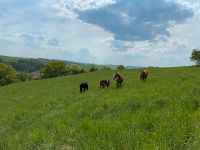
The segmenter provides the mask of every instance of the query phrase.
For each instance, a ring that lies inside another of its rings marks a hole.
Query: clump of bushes
[[[22,72],[17,72],[12,66],[1,63],[0,64],[0,86],[4,86],[12,83],[20,81],[23,82],[28,80],[32,80],[32,75],[30,73]]]
[[[70,72],[73,74],[79,74],[81,71],[81,69],[79,65],[71,65],[70,68]]]
[[[22,72],[18,72],[17,74],[17,78],[18,80],[23,82],[28,80],[32,80],[32,75],[30,73]]]
[[[59,77],[67,74],[67,72],[68,74],[70,70],[64,62],[51,62],[47,64],[43,67],[45,68],[42,68],[40,72],[41,72],[42,78],[46,78]]]
[[[80,73],[83,73],[88,72],[86,70],[82,69],[81,68]]]
[[[67,65],[63,62],[51,62],[47,64],[40,70],[41,77],[44,78],[49,78],[58,77],[71,74],[77,74],[86,72],[85,70],[80,68],[80,66],[75,64],[71,65]]]
[[[97,66],[96,68],[94,64],[89,70],[89,72],[99,71],[98,70]]]
[[[16,81],[17,81],[17,73],[15,69],[11,66],[3,64],[0,64],[0,85],[2,86],[10,84]]]
[[[119,70],[125,69],[125,66],[121,65],[120,65],[116,68]]]

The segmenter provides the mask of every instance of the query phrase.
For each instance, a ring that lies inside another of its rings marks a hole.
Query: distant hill
[[[4,63],[10,65],[12,65],[17,71],[32,72],[40,70],[46,64],[53,61],[62,61],[69,65],[77,64],[78,65],[83,69],[88,70],[93,66],[94,66],[99,69],[101,69],[105,67],[108,67],[112,69],[115,69],[119,66],[117,65],[99,65],[95,64],[83,63],[71,61],[62,60],[52,59],[36,58],[32,58],[16,57],[6,56],[0,55],[0,63]],[[139,68],[141,67],[135,66],[124,66],[128,69],[132,69]]]
[[[69,65],[77,64],[78,66],[79,64],[82,69],[88,70],[93,66],[94,66],[99,69],[103,68],[104,66],[105,65],[101,65],[89,64],[76,62],[63,60],[50,59],[38,58],[30,58],[16,57],[4,56],[0,55],[0,63],[4,63],[8,65],[12,65],[17,71],[32,72],[40,70],[46,64],[53,61],[62,61]]]

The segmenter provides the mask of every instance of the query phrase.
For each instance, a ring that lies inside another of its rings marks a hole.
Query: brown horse
[[[140,80],[146,81],[146,80],[148,76],[148,71],[146,70],[141,70],[140,75]]]
[[[101,80],[100,83],[100,88],[105,88],[105,87],[109,88],[110,84],[110,80],[108,79],[103,79],[105,80]]]
[[[116,80],[117,86],[117,88],[122,86],[123,81],[123,77],[118,73],[116,72],[113,77],[113,80]]]

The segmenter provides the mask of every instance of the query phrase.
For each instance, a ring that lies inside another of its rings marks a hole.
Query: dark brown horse
[[[113,80],[116,80],[117,86],[117,88],[122,86],[123,81],[123,77],[118,73],[116,72],[113,77]]]
[[[140,75],[140,80],[146,81],[146,80],[148,76],[148,71],[146,70],[141,70]]]
[[[109,88],[110,84],[110,80],[108,79],[103,79],[105,80],[101,80],[100,83],[100,88],[107,88],[105,87]]]

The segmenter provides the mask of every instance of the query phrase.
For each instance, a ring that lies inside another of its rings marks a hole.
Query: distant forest
[[[48,63],[55,61],[59,61],[61,60],[54,60],[41,58],[33,59],[35,58],[30,58],[16,57],[4,56],[0,55],[0,63],[2,63],[13,66],[13,68],[20,72],[31,72],[38,71],[42,68]],[[115,69],[118,67],[114,65],[101,65],[89,64],[79,63],[71,61],[61,61],[63,62],[66,64],[70,65],[74,64],[78,65],[83,69],[88,71],[90,68],[95,67],[99,69],[106,68],[104,67],[109,67],[113,69]]]
[[[44,67],[45,65],[46,64],[53,61],[58,61],[56,60],[52,60],[40,58],[36,59],[30,58],[23,58],[4,56],[0,56],[0,63],[2,63],[13,66],[13,68],[17,70],[17,71],[26,72],[32,72],[37,71]],[[64,62],[67,64],[78,64],[74,62],[63,61]]]

